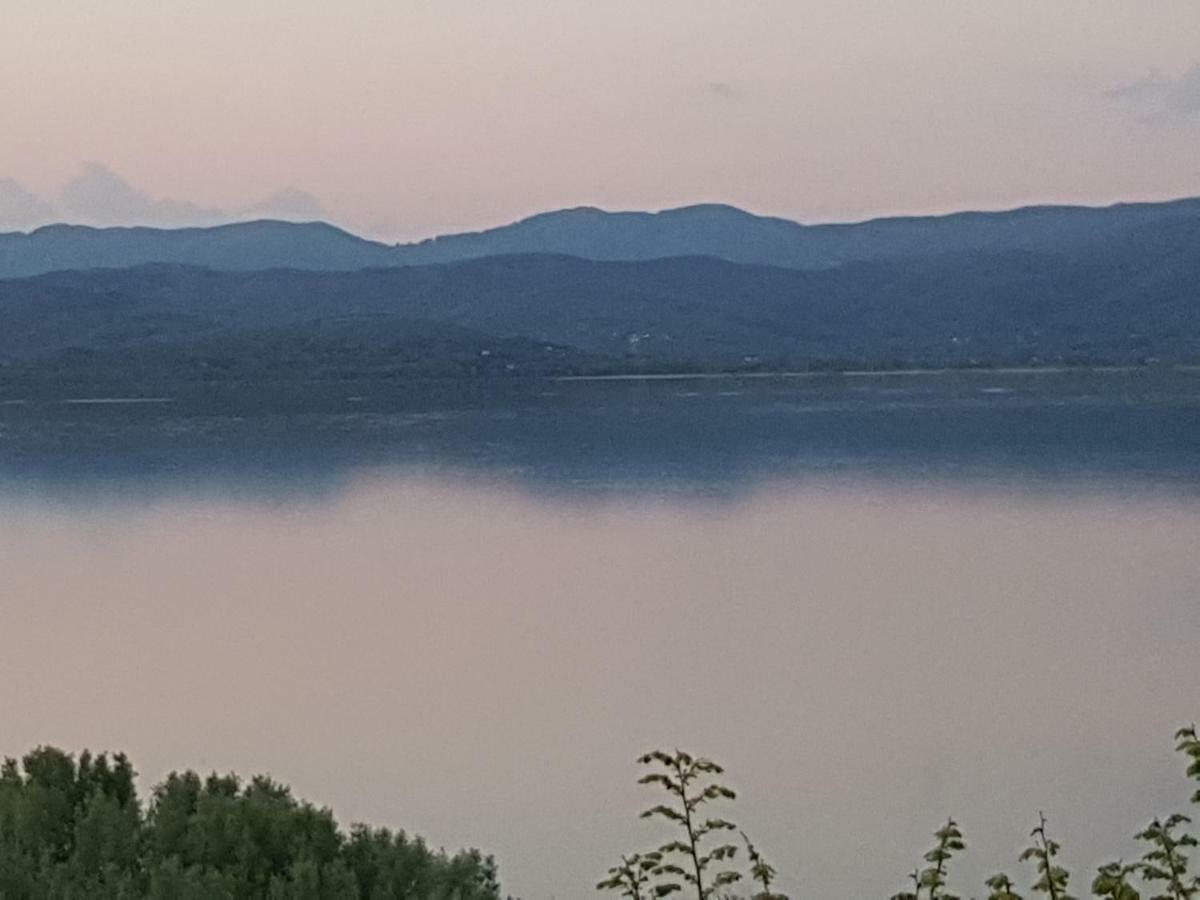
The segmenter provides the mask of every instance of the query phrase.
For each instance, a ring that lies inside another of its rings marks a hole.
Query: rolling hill
[[[823,269],[853,262],[894,260],[971,251],[1025,250],[1042,253],[1064,253],[1150,225],[1200,218],[1200,198],[1168,202],[1127,204],[1101,208],[1057,206],[1031,207],[1005,212],[880,219],[854,224],[803,225],[783,219],[757,216],[726,205],[693,206],[656,213],[610,212],[585,207],[541,214],[507,226],[474,233],[450,235],[411,244],[391,245],[365,240],[328,224],[263,221],[185,229],[113,228],[55,225],[24,233],[0,234],[0,277],[23,277],[61,270],[103,267],[124,268],[155,262],[202,266],[229,271],[248,271],[273,268],[332,271],[456,262],[501,255],[552,254],[611,261],[636,261],[682,256],[710,256],[727,261],[801,269]]]
[[[677,257],[631,263],[546,255],[498,256],[450,264],[329,272],[282,269],[235,273],[174,264],[68,272],[0,281],[0,355],[7,378],[47,360],[71,358],[110,368],[154,358],[164,373],[190,355],[197,370],[265,372],[277,356],[295,377],[327,369],[334,356],[340,372],[363,366],[430,374],[548,373],[853,366],[1079,363],[1189,362],[1200,357],[1200,219],[1175,219],[1095,240],[1071,253],[1042,253],[1025,250],[972,251],[804,270],[734,263],[710,257]]]

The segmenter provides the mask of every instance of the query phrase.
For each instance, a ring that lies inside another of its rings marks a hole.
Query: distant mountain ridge
[[[242,272],[163,264],[116,270],[66,271],[0,282],[0,365],[25,366],[70,356],[76,363],[107,353],[116,370],[149,348],[169,364],[168,346],[197,357],[197,369],[267,367],[274,352],[286,355],[302,380],[309,351],[351,372],[363,360],[411,359],[413,368],[436,367],[451,355],[466,373],[482,367],[535,374],[550,372],[767,368],[995,365],[1057,363],[1200,362],[1200,217],[1164,220],[1093,240],[1070,253],[1004,249],[860,262],[813,270],[734,263],[704,255],[642,261],[599,261],[564,255],[517,254],[443,264],[328,272],[282,269]]]
[[[975,250],[1010,250],[1065,251],[1130,228],[1170,219],[1200,216],[1200,197],[1153,203],[1129,203],[1103,207],[1065,206],[1034,206],[999,212],[962,212],[943,215],[881,218],[862,222],[806,225],[782,218],[758,216],[732,206],[711,203],[657,212],[609,212],[587,207],[540,214],[500,228],[434,238],[398,248],[406,260],[413,263],[448,262],[499,254],[555,253],[601,260],[641,260],[679,256],[712,256],[734,262],[816,270],[846,263]]]
[[[97,227],[74,225],[50,225],[26,233],[0,234],[0,277],[24,277],[56,271],[130,267],[156,263],[194,265],[229,271],[289,268],[323,271],[355,270],[392,264],[390,248],[357,237],[326,223],[295,223],[271,220],[263,220],[215,226],[172,229],[141,227]]]
[[[98,228],[64,225],[47,226],[28,233],[0,234],[0,278],[25,277],[59,270],[130,267],[150,263],[197,265],[230,272],[283,268],[317,271],[342,271],[455,262],[500,255],[558,254],[596,260],[631,261],[686,256],[709,256],[733,262],[801,269],[823,269],[855,262],[879,261],[974,251],[1073,252],[1091,243],[1155,223],[1200,218],[1200,197],[1172,201],[1119,204],[1107,207],[1035,206],[1003,212],[966,212],[937,216],[882,218],[859,223],[806,225],[780,218],[758,216],[728,205],[707,204],[655,212],[608,212],[588,207],[542,213],[506,226],[475,232],[442,236],[415,243],[391,245],[365,239],[323,222],[299,223],[265,220],[197,228]]]

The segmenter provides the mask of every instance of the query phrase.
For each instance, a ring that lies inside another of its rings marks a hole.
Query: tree
[[[37,748],[19,763],[10,759],[0,764],[0,900],[397,900],[500,900],[494,860],[473,850],[449,856],[399,834],[357,825],[347,838],[328,811],[295,799],[287,787],[262,776],[244,782],[233,775],[202,778],[193,772],[174,773],[156,787],[146,809],[137,800],[132,766],[124,756],[80,754],[78,759],[55,748]]]
[[[715,762],[678,750],[672,754],[657,749],[638,758],[639,764],[660,767],[663,771],[649,773],[638,780],[640,784],[660,786],[671,795],[671,803],[657,805],[642,812],[641,818],[661,817],[682,829],[684,839],[667,842],[658,851],[665,859],[655,869],[654,875],[680,878],[695,889],[697,900],[709,900],[717,890],[741,879],[740,873],[728,869],[708,874],[710,866],[734,858],[737,848],[728,842],[709,849],[704,846],[707,838],[715,833],[737,829],[733,822],[720,818],[700,818],[701,809],[714,801],[736,799],[734,791],[714,781],[724,770]],[[655,889],[659,897],[683,889],[678,881],[667,881]],[[684,857],[683,866],[668,861],[673,855]]]
[[[1046,829],[1047,822],[1043,814],[1039,812],[1039,824],[1030,833],[1035,842],[1019,856],[1022,861],[1036,859],[1039,878],[1032,888],[1034,891],[1046,894],[1050,900],[1075,900],[1067,894],[1069,872],[1055,864],[1054,859],[1059,853],[1060,845],[1048,837]]]
[[[636,900],[640,900],[651,895],[660,896],[665,893],[651,887],[651,879],[662,862],[662,855],[656,851],[643,854],[636,853],[629,856],[622,856],[620,865],[608,869],[608,877],[596,885],[598,890],[618,890],[621,896]]]
[[[913,891],[900,892],[892,896],[889,900],[917,900],[921,891],[921,872],[919,868],[914,870],[907,876],[913,885]]]
[[[1163,892],[1154,895],[1150,900],[1188,900],[1200,894],[1200,878],[1188,875],[1189,859],[1183,849],[1197,846],[1197,840],[1189,834],[1176,834],[1179,827],[1190,822],[1189,818],[1180,814],[1174,814],[1163,820],[1156,819],[1145,829],[1136,835],[1137,839],[1153,845],[1143,856],[1139,868],[1144,879],[1149,882],[1165,882]]]
[[[1001,873],[992,876],[985,881],[985,885],[989,888],[988,900],[1022,900],[1021,896],[1015,892],[1013,883],[1007,875]]]
[[[909,878],[913,884],[913,891],[894,894],[890,900],[919,900],[924,890],[928,900],[960,900],[955,896],[944,892],[947,867],[955,852],[966,850],[962,834],[956,822],[950,817],[945,825],[934,833],[936,844],[932,849],[925,853],[923,858],[929,865],[923,869],[919,868],[910,873]]]
[[[924,855],[925,861],[932,864],[921,872],[921,884],[927,889],[930,900],[941,897],[945,900],[958,900],[958,898],[944,893],[946,881],[946,869],[950,860],[955,852],[965,850],[965,844],[962,838],[962,834],[955,821],[951,817],[944,826],[935,833],[938,844]]]
[[[1188,776],[1200,782],[1200,741],[1195,724],[1187,727],[1181,728],[1175,735],[1178,744],[1176,749],[1189,757],[1190,763],[1187,770]],[[1192,795],[1191,802],[1200,804],[1200,788]]]
[[[1140,894],[1129,882],[1129,877],[1139,871],[1140,867],[1137,863],[1125,865],[1119,860],[1099,867],[1097,875],[1092,884],[1092,893],[1097,896],[1109,898],[1109,900],[1140,900]]]
[[[739,832],[745,844],[750,865],[750,875],[752,879],[758,881],[762,886],[762,891],[758,896],[759,900],[777,900],[783,896],[771,893],[771,883],[777,874],[775,868],[767,863],[744,832]]]

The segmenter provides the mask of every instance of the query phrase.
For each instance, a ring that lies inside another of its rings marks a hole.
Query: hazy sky
[[[586,204],[615,208],[650,208],[717,200],[809,221],[1050,201],[1090,202],[1200,194],[1200,4],[1192,0],[729,0],[508,0],[484,3],[449,0],[206,0],[5,0],[0,52],[0,182],[0,227],[38,218],[119,219],[133,215],[167,221],[243,212],[283,189],[304,190],[259,208],[317,212],[358,230],[398,237],[502,223],[547,208]],[[62,195],[85,161],[103,164],[137,187],[121,193],[98,167]]]

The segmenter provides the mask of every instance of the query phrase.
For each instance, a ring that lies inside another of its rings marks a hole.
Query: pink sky
[[[396,239],[497,224],[545,209],[585,204],[614,208],[654,208],[713,200],[808,221],[1057,201],[1090,202],[1200,194],[1200,5],[1191,0],[944,2],[852,0],[654,0],[512,0],[490,3],[420,0],[141,2],[137,0],[16,0],[6,5],[0,37],[0,171],[64,217],[61,188],[89,160],[109,166],[152,200],[187,201],[205,209],[242,210],[287,187],[317,196],[331,219],[356,230]],[[20,219],[12,211],[13,185],[0,189],[0,226]]]

